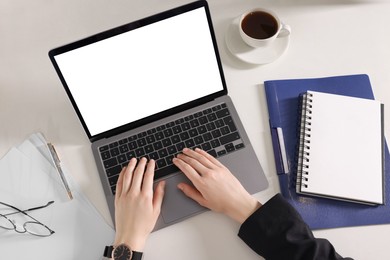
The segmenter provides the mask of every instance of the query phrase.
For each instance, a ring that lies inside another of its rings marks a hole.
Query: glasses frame
[[[21,210],[16,207],[0,201],[0,204],[16,210],[16,211],[11,213],[3,214],[0,213],[0,217],[2,217],[9,221],[12,224],[13,228],[9,228],[1,226],[0,227],[1,228],[8,230],[13,230],[18,233],[29,233],[29,234],[41,237],[46,237],[50,236],[56,232],[54,231],[47,226],[30,215],[25,212],[30,211],[41,209],[46,207],[55,202],[53,201],[49,201],[46,205],[35,207],[29,209],[23,210]],[[35,221],[26,221],[23,225],[23,227],[24,231],[22,231],[18,230],[16,225],[14,221],[8,218],[7,216],[15,214],[18,214],[21,213],[25,215],[34,220]],[[38,224],[42,226],[48,230],[50,234],[44,235],[40,234],[29,231],[26,227],[27,224]]]

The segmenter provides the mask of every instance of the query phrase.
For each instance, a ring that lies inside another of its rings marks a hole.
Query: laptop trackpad
[[[180,190],[176,187],[179,183],[184,182],[192,185],[189,179],[183,174],[178,174],[166,179],[165,193],[161,213],[164,222],[168,224],[168,223],[178,221],[179,219],[186,218],[192,215],[200,212],[206,210],[205,208],[201,206],[196,202],[189,198]]]

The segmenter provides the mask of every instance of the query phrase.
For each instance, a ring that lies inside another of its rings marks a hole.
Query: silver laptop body
[[[112,218],[114,219],[114,203],[115,185],[120,169],[133,157],[144,157],[156,159],[155,183],[165,178],[166,188],[162,211],[156,226],[155,230],[178,222],[206,210],[176,189],[179,182],[190,182],[170,161],[184,147],[192,148],[197,147],[204,149],[217,158],[232,171],[248,191],[252,194],[268,188],[268,182],[232,102],[227,94],[227,90],[207,2],[198,1],[133,22],[51,50],[49,56],[92,145],[91,146]]]

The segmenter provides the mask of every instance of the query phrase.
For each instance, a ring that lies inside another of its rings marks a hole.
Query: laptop
[[[202,0],[191,3],[133,22],[97,34],[51,50],[49,56],[71,102],[89,139],[112,219],[114,219],[114,200],[116,184],[120,170],[132,157],[152,159],[156,160],[155,184],[164,179],[166,183],[165,195],[160,216],[154,230],[176,223],[206,210],[177,189],[177,184],[181,182],[191,183],[172,163],[172,158],[182,151],[184,147],[193,148],[198,147],[213,155],[231,170],[247,190],[252,194],[268,188],[268,183],[231,99],[228,95],[220,58],[207,2]]]

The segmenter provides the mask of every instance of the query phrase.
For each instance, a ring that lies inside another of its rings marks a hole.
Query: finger
[[[141,186],[145,170],[146,162],[147,161],[145,157],[141,158],[136,167],[133,174],[133,178],[132,182],[131,187],[130,189],[134,190],[138,190],[137,191],[141,189]]]
[[[211,169],[215,168],[215,165],[206,157],[202,154],[198,152],[191,149],[185,148],[184,147],[183,152],[184,154],[192,158],[193,158],[203,166],[208,168]],[[199,148],[196,149],[200,150]]]
[[[125,170],[123,178],[122,189],[121,194],[126,194],[130,188],[133,176],[134,169],[136,165],[137,161],[136,158],[132,158],[129,163]]]
[[[202,195],[198,190],[191,186],[185,183],[179,183],[178,186],[179,189],[188,197],[195,201],[199,204],[203,206],[206,206],[206,201]]]
[[[124,174],[126,170],[126,167],[123,167],[119,175],[118,182],[117,180],[116,188],[115,199],[118,199],[120,196],[122,192],[123,178]]]
[[[154,193],[153,200],[153,207],[155,211],[155,214],[159,215],[161,211],[161,208],[165,192],[165,181],[160,181],[157,185]]]
[[[155,166],[155,162],[152,158],[147,164],[142,185],[142,189],[143,191],[153,193],[153,181]]]
[[[191,166],[181,159],[182,156],[178,155],[179,156],[175,158],[174,157],[172,161],[174,164],[176,166],[183,172],[192,183],[196,183],[199,179],[201,177],[197,171]]]
[[[221,162],[211,155],[205,151],[201,149],[197,148],[196,147],[195,152],[196,152],[204,156],[205,157],[211,162],[215,165],[219,166],[220,167],[224,167],[224,166]]]
[[[205,166],[199,161],[197,159],[190,156],[186,154],[179,154],[178,153],[177,158],[180,159],[192,167],[198,174],[199,175],[204,175],[206,171],[210,170],[211,169]]]

